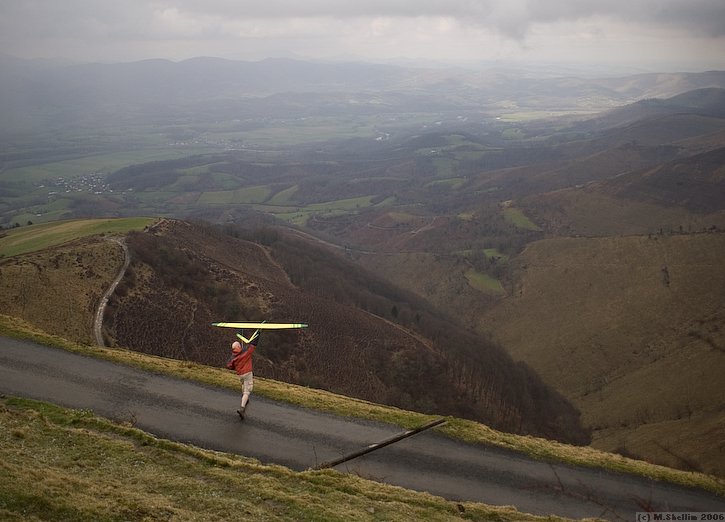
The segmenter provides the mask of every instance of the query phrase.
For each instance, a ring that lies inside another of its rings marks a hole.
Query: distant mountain
[[[699,73],[651,73],[597,80],[598,83],[611,89],[631,99],[669,98],[690,91],[707,88],[724,88],[723,81],[725,77],[725,71],[707,71]]]
[[[333,97],[335,114],[354,113],[364,107],[375,110],[393,107],[402,112],[440,110],[499,113],[503,108],[549,110],[598,110],[664,94],[672,95],[698,88],[725,88],[725,73],[641,75],[616,79],[551,78],[510,71],[475,71],[460,69],[430,69],[359,63],[325,63],[278,59],[249,62],[203,57],[177,62],[157,60],[109,64],[65,64],[20,60],[5,56],[0,61],[0,114],[4,115],[5,133],[44,127],[97,126],[182,123],[196,121],[267,116],[275,117],[316,114],[318,109],[329,112],[331,105],[321,98]],[[303,107],[300,111],[299,95],[313,96],[302,100]]]
[[[682,113],[695,114],[710,117],[725,118],[725,88],[707,88],[691,90],[670,98],[662,99],[656,98],[642,100],[607,112],[588,122],[591,129],[600,129],[626,126],[639,121]]]

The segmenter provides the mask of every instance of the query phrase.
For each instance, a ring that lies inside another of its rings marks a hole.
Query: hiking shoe
[[[242,409],[237,410],[237,412],[241,420],[242,419],[243,421],[244,417],[244,408],[240,408]]]

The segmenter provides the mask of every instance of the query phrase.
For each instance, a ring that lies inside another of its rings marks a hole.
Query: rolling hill
[[[145,232],[130,233],[127,238],[132,263],[107,306],[104,321],[106,341],[143,352],[220,366],[226,361],[231,334],[209,327],[213,321],[234,319],[304,321],[314,326],[302,332],[264,333],[255,368],[259,375],[325,389],[350,396],[419,410],[479,419],[506,430],[586,443],[589,435],[579,426],[578,412],[548,387],[525,364],[514,364],[498,346],[461,328],[452,319],[438,316],[436,310],[312,243],[289,240],[275,231],[263,230],[246,239],[234,237],[250,233],[239,229],[230,231],[178,221],[162,221]],[[100,291],[110,283],[114,266],[120,266],[120,249],[102,238],[92,237],[1,261],[0,280],[3,285],[3,312],[21,317],[48,330],[86,343]],[[100,259],[104,258],[109,270],[91,272]],[[50,290],[54,299],[44,299]]]
[[[724,304],[725,273],[721,264],[725,249],[725,234],[706,234],[588,238],[553,238],[531,244],[514,262],[514,292],[481,317],[481,327],[493,332],[495,338],[505,346],[515,359],[528,361],[550,383],[581,408],[585,424],[594,429],[594,447],[632,454],[671,466],[697,469],[722,476],[725,472],[721,434],[724,426],[722,375],[725,370],[725,325]]]
[[[709,117],[725,117],[725,89],[714,87],[684,91],[674,96],[662,98],[649,98],[608,111],[581,124],[580,128],[591,130],[623,127],[644,120],[679,114],[696,114]]]
[[[509,254],[505,265],[496,267],[502,282],[500,294],[483,291],[464,279],[472,261],[433,250],[430,244],[453,245],[497,223],[493,215],[471,205],[468,213],[454,206],[465,219],[435,218],[416,240],[407,239],[405,252],[360,255],[360,261],[478,325],[479,331],[488,332],[516,359],[532,364],[547,382],[580,407],[585,424],[594,430],[594,446],[686,469],[698,469],[721,475],[725,472],[720,436],[723,426],[721,407],[725,399],[717,383],[725,367],[722,352],[723,306],[723,234],[725,227],[723,168],[722,91],[706,90],[652,103],[658,110],[643,115],[641,103],[617,111],[618,124],[565,140],[556,147],[560,157],[505,169],[483,170],[460,185],[456,192],[510,198],[544,233],[531,233],[528,246]],[[388,226],[387,235],[402,237],[408,227]],[[462,193],[457,202],[470,201]]]
[[[185,125],[190,121],[206,123],[234,119],[257,123],[263,118],[307,117],[311,115],[352,114],[362,111],[379,113],[467,111],[476,114],[527,111],[596,111],[611,108],[645,98],[670,97],[693,89],[725,87],[725,74],[716,71],[708,73],[648,74],[617,78],[580,78],[569,76],[556,77],[515,70],[432,69],[360,63],[323,63],[284,59],[269,59],[258,62],[236,61],[202,57],[176,62],[165,60],[149,60],[127,63],[63,64],[22,60],[6,56],[0,61],[0,109],[6,118],[5,133],[76,128],[113,128],[144,125]]]
[[[106,341],[141,351],[221,365],[229,339],[207,327],[212,320],[240,317],[304,320],[325,329],[266,337],[258,368],[264,375],[410,408],[469,416],[508,430],[578,438],[593,428],[596,446],[684,468],[724,473],[717,434],[722,431],[722,393],[713,385],[722,369],[722,233],[725,223],[722,171],[725,130],[721,74],[645,76],[606,80],[539,79],[513,87],[513,75],[499,72],[468,78],[470,89],[460,92],[458,80],[435,87],[440,78],[420,72],[440,105],[434,107],[453,119],[407,119],[405,131],[366,119],[364,134],[343,141],[327,119],[311,135],[301,117],[365,112],[376,104],[413,111],[421,108],[405,89],[383,99],[362,88],[356,93],[272,93],[259,107],[296,107],[284,121],[260,120],[250,107],[261,100],[235,100],[235,107],[250,119],[215,128],[216,135],[247,139],[247,128],[293,135],[290,149],[217,151],[168,161],[140,161],[107,174],[109,187],[72,204],[37,207],[38,211],[140,213],[198,217],[222,223],[275,223],[266,229],[215,228],[176,220],[127,238],[134,261],[106,312]],[[521,121],[537,107],[574,107],[573,93],[604,96],[611,106],[664,93],[675,98],[637,102],[588,122],[561,120]],[[15,293],[20,286],[44,295],[36,279],[49,282],[51,251],[2,260],[3,282]],[[35,310],[35,299],[22,300],[23,318],[53,322],[51,305]],[[84,318],[99,291],[79,287],[80,301],[63,303]],[[14,189],[20,194],[25,156],[12,154]],[[33,169],[35,197],[47,202],[44,168]],[[508,120],[482,114],[482,99],[493,108],[504,102]],[[81,254],[68,281],[78,281],[89,261]],[[406,81],[400,70],[384,69],[390,85]],[[325,145],[302,146],[298,136],[318,138]],[[182,124],[169,132],[192,136],[197,130]],[[81,335],[82,321],[67,322],[70,335]],[[105,242],[97,255],[118,262]],[[576,412],[557,393],[581,410],[584,430],[576,419]],[[21,301],[10,292],[6,306],[18,308]],[[76,248],[92,248],[80,243],[63,252],[71,260]],[[109,267],[96,282],[99,289],[112,271]],[[218,108],[229,108],[224,98],[213,99]],[[159,70],[175,70],[175,64],[160,64]],[[189,119],[200,108],[188,106]]]
[[[710,151],[631,171],[581,187],[534,195],[522,200],[522,204],[549,232],[560,235],[577,235],[653,234],[667,232],[689,233],[725,228],[725,187],[724,181],[725,149],[721,147]]]
[[[707,215],[725,210],[725,146],[715,150],[659,165],[654,168],[625,174],[603,184],[603,190],[619,197],[656,204],[665,207],[682,207],[695,214]]]
[[[651,100],[624,107],[596,120],[608,129],[595,132],[580,144],[590,151],[608,143],[616,147],[571,162],[562,169],[542,169],[535,174],[539,188],[516,202],[546,232],[546,237],[529,245],[510,261],[510,294],[484,312],[479,326],[492,334],[515,358],[527,361],[581,409],[585,424],[594,430],[593,446],[687,469],[699,469],[722,476],[725,471],[720,434],[725,424],[721,408],[725,398],[717,382],[725,367],[722,338],[725,279],[721,259],[724,253],[725,191],[722,123],[723,91],[710,89],[687,93],[667,100]],[[557,190],[547,191],[546,184],[563,180]]]

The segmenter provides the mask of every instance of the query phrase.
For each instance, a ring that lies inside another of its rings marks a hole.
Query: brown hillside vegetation
[[[604,184],[603,189],[625,198],[652,202],[664,206],[684,207],[693,212],[704,214],[725,210],[725,146],[715,150],[689,157],[685,159],[671,162],[640,172],[632,172]]]
[[[448,256],[423,252],[406,252],[398,254],[371,254],[357,257],[358,261],[366,267],[395,281],[400,285],[413,292],[456,317],[459,322],[472,327],[480,316],[480,312],[486,305],[497,302],[499,294],[485,293],[472,287],[466,280],[465,275],[471,268],[471,263],[461,256]]]
[[[564,236],[577,236],[641,235],[652,234],[701,232],[712,228],[725,229],[725,212],[721,211],[705,214],[691,212],[683,207],[658,205],[652,202],[629,200],[607,194],[597,183],[585,187],[569,189],[533,196],[525,199],[522,204],[528,214],[550,234]]]
[[[239,320],[302,321],[311,324],[307,330],[262,334],[255,370],[261,376],[332,390],[341,394],[432,413],[451,414],[476,419],[509,431],[536,434],[580,443],[588,441],[588,434],[579,426],[578,413],[523,364],[514,364],[500,348],[467,332],[444,318],[436,318],[433,310],[416,304],[390,285],[358,270],[338,256],[312,244],[279,236],[272,231],[260,231],[256,237],[270,247],[222,233],[219,229],[181,222],[167,222],[152,233],[133,233],[127,239],[132,257],[131,267],[108,306],[105,326],[108,339],[135,350],[220,366],[225,362],[234,333],[210,327],[212,320]]]
[[[709,234],[604,238],[560,238],[534,242],[514,262],[515,293],[484,315],[480,325],[492,332],[517,360],[526,360],[549,382],[581,409],[585,424],[594,430],[594,447],[626,453],[671,466],[725,475],[725,448],[722,435],[725,431],[725,389],[722,382],[725,371],[725,234]]]
[[[714,150],[620,175],[598,183],[592,183],[586,186],[531,196],[523,200],[522,205],[551,233],[562,235],[594,235],[698,232],[714,228],[725,229],[725,146]]]
[[[119,245],[97,235],[21,256],[11,257],[0,261],[0,313],[21,318],[45,330],[71,340],[86,343],[92,342],[92,324],[95,310],[101,297],[113,280],[123,263],[123,253]]]
[[[623,128],[614,129],[577,139],[570,139],[559,145],[552,142],[551,149],[555,152],[552,159],[539,158],[521,166],[497,169],[481,169],[466,186],[466,190],[495,190],[509,198],[516,198],[604,180],[632,171],[652,168],[667,162],[683,160],[694,154],[712,151],[723,146],[723,131],[725,127],[725,118],[691,114],[673,114],[663,117],[639,121]]]

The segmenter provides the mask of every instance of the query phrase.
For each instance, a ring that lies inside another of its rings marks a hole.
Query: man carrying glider
[[[242,393],[240,409],[237,412],[242,420],[244,419],[245,411],[250,395],[253,390],[253,376],[252,355],[259,341],[259,330],[256,330],[249,339],[245,338],[241,333],[236,335],[241,341],[234,341],[231,346],[232,352],[232,356],[227,363],[227,368],[236,372],[240,377],[240,381],[242,385]]]
[[[305,328],[309,325],[305,323],[270,323],[264,322],[222,322],[212,323],[212,326],[219,327],[241,329],[242,333],[247,329],[255,329],[254,333],[248,338],[239,333],[236,334],[241,342],[235,341],[232,345],[232,358],[228,361],[227,366],[230,370],[234,370],[240,377],[240,381],[243,387],[243,392],[241,402],[241,407],[238,413],[241,419],[244,419],[245,409],[253,388],[252,359],[252,355],[258,343],[260,330],[265,329],[286,329]]]

